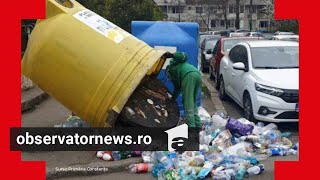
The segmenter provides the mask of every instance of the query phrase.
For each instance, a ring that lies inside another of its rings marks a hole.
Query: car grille
[[[275,117],[275,119],[298,119],[299,117],[299,113],[294,111],[286,111],[288,112],[284,112]]]
[[[299,94],[298,90],[284,90],[284,92],[282,96],[279,98],[282,98],[285,102],[290,103],[298,103],[299,99]]]

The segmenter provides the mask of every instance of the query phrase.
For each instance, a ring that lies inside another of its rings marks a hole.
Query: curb
[[[35,87],[26,91],[22,91],[21,103],[21,112],[23,112],[29,110],[33,108],[37,105],[39,104],[48,97],[48,94],[46,93],[38,87]]]
[[[65,171],[56,171],[56,168],[52,168],[48,169],[47,167],[46,179],[48,180],[62,178],[66,177],[87,176],[99,175],[103,174],[107,174],[124,171],[125,171],[129,170],[127,169],[129,165],[143,162],[141,157],[137,157],[135,158],[129,158],[124,160],[116,161],[104,161],[99,159],[97,162],[94,162],[87,164],[74,165],[66,167],[61,167],[64,169],[68,169]],[[87,170],[93,168],[107,169],[107,171],[99,170]],[[73,169],[73,168],[77,169],[81,169],[79,170],[68,170],[69,169]]]
[[[210,93],[211,100],[217,112],[221,112],[227,115],[228,114],[224,107],[224,106],[221,101],[219,97],[219,93],[218,92],[209,81],[209,76],[205,74],[204,73],[202,80],[203,84],[206,86]]]

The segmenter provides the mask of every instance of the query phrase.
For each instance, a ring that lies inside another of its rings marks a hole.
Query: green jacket
[[[173,95],[173,99],[176,99],[179,95],[181,91],[181,86],[183,79],[188,73],[193,72],[197,72],[200,74],[197,68],[196,68],[192,65],[186,62],[187,61],[187,57],[185,53],[176,53],[175,52],[174,57],[170,62],[170,64],[168,68],[168,71],[171,77],[174,87]]]

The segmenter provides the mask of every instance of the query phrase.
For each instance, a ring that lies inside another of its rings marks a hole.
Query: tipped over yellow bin
[[[45,20],[38,20],[29,40],[27,49],[22,60],[22,73],[29,78],[36,84],[46,92],[79,116],[84,119],[94,127],[108,127],[113,126],[118,115],[131,95],[143,78],[147,75],[157,74],[160,70],[165,60],[161,57],[165,52],[155,50],[144,43],[102,17],[87,9],[73,0],[47,0],[47,16]]]

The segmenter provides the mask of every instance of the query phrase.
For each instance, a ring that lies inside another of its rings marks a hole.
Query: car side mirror
[[[205,53],[209,54],[213,54],[212,50],[207,50],[207,52]]]
[[[245,67],[244,63],[240,62],[235,63],[233,64],[233,68],[236,70],[241,70],[246,72],[249,70]]]

